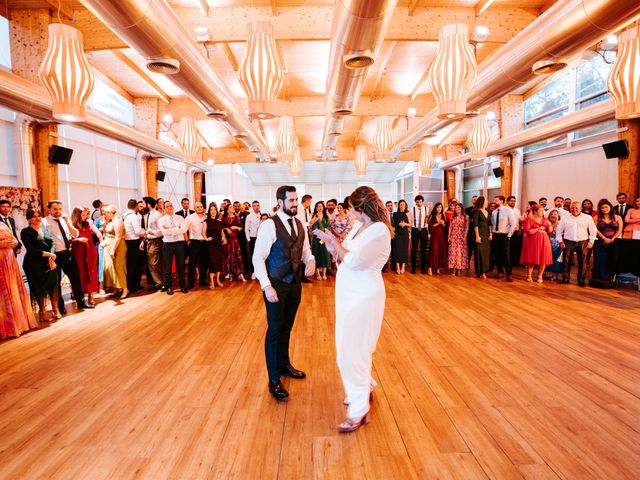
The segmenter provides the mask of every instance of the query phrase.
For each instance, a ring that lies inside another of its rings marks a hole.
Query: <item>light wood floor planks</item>
[[[303,300],[292,339],[294,365],[308,373],[306,381],[285,380],[292,396],[287,403],[277,404],[267,392],[263,347],[265,312],[258,286],[235,284],[218,291],[198,290],[171,297],[158,293],[117,301],[102,298],[97,309],[69,316],[53,325],[0,344],[0,479],[333,479],[580,479],[615,480],[640,478],[640,295],[633,291],[599,291],[549,283],[542,286],[519,281],[512,284],[461,277],[386,274],[387,314],[373,365],[379,385],[372,407],[372,423],[351,435],[339,435],[334,429],[345,413],[335,358],[333,330],[333,280],[304,286]]]

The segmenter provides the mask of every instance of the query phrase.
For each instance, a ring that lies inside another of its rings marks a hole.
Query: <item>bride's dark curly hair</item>
[[[375,191],[375,190],[367,186],[360,186],[350,194],[349,200],[351,207],[359,212],[366,214],[373,222],[383,222],[389,230],[393,239],[394,231],[390,223],[388,216],[388,212],[380,198]]]

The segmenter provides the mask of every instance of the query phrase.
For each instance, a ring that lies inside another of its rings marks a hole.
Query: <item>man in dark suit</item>
[[[191,214],[195,213],[195,211],[189,208],[190,204],[190,203],[189,199],[185,197],[181,201],[181,203],[182,209],[176,212],[176,215],[178,215],[184,218],[184,219]]]
[[[9,201],[5,199],[0,199],[0,221],[6,224],[11,230],[13,235],[18,241],[18,245],[13,249],[16,256],[21,252],[22,245],[19,240],[19,236],[16,229],[15,220],[9,215],[11,210],[11,205]]]
[[[627,213],[631,207],[626,203],[627,197],[626,193],[620,191],[616,197],[618,204],[613,209],[615,214],[619,215],[622,219],[624,224],[625,217]]]

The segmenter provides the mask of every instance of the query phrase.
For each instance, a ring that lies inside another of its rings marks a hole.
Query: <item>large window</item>
[[[11,58],[10,45],[9,28],[9,24],[8,19],[0,15],[0,68],[4,67],[9,70],[11,70]]]
[[[526,99],[524,103],[525,115],[525,128],[530,128],[558,118],[570,112],[576,111],[610,98],[606,88],[606,80],[612,67],[613,58],[605,57],[592,52],[592,57],[561,73],[550,83]],[[612,130],[617,126],[614,120],[595,125],[584,129],[526,146],[524,151],[529,152],[553,146],[567,144],[574,140]]]
[[[465,207],[472,206],[471,198],[475,195],[479,196],[485,195],[490,202],[496,195],[501,195],[501,180],[493,174],[492,169],[499,166],[499,157],[489,157],[485,163],[484,159],[476,160],[466,162],[463,171],[463,194],[462,201]]]
[[[133,124],[133,104],[105,83],[98,78],[95,78],[94,88],[87,104],[89,108],[97,112],[105,115],[119,122],[132,126]]]
[[[15,118],[15,113],[9,110],[0,107],[0,186],[18,186],[18,172],[17,163],[19,160],[19,153],[17,150],[17,146]],[[0,16],[0,19],[4,18]]]
[[[121,211],[125,208],[129,198],[138,198],[136,158],[136,152],[135,148],[107,137],[84,130],[66,125],[61,125],[58,130],[60,144],[74,151],[69,165],[59,165],[59,197],[65,204],[69,211],[76,206],[91,207],[92,200],[99,199],[106,204],[113,204]]]

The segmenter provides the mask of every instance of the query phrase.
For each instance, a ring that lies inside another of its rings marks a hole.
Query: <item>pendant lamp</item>
[[[276,146],[279,160],[288,162],[292,160],[296,149],[298,146],[298,140],[295,134],[293,118],[288,116],[284,116],[279,118],[279,126],[276,139]]]
[[[476,160],[486,158],[488,149],[491,139],[491,134],[486,116],[485,114],[481,114],[473,119],[471,128],[467,137],[467,145],[470,150],[471,159]]]
[[[198,163],[201,159],[201,146],[197,128],[193,119],[189,117],[181,117],[181,127],[177,137],[177,142],[181,150],[183,162],[188,163]]]
[[[634,26],[621,33],[618,38],[618,54],[607,81],[607,87],[615,102],[616,108],[615,119],[630,119],[640,117],[640,25],[637,21]]]
[[[244,57],[238,71],[239,82],[246,93],[249,101],[249,114],[250,118],[269,119],[275,117],[275,101],[284,83],[284,72],[279,59],[276,47],[274,30],[272,25],[267,22],[251,22],[248,26],[248,39]]]
[[[53,23],[48,26],[49,36],[48,47],[38,73],[39,79],[52,97],[52,114],[55,119],[66,122],[80,122],[86,119],[86,104],[94,87],[94,76],[83,50],[83,34],[75,28],[59,23]]]
[[[438,110],[438,118],[457,119],[463,118],[467,110],[467,99],[475,81],[477,73],[477,64],[473,48],[469,43],[468,28],[466,24],[457,23],[445,25],[440,31],[438,51],[429,69],[428,76],[428,83],[435,97]]]
[[[434,166],[435,160],[434,162],[433,148],[430,144],[422,143],[419,164],[420,171],[422,176],[427,176],[431,175]]]
[[[301,156],[300,149],[296,147],[292,160],[289,161],[289,170],[290,176],[295,177],[300,176],[303,164]]]
[[[357,177],[358,176],[365,176],[366,174],[368,163],[368,158],[366,149],[366,145],[361,144],[356,147],[354,164]]]
[[[373,139],[373,144],[376,151],[378,161],[390,161],[390,153],[394,145],[394,137],[389,118],[388,116],[380,116],[378,119]]]

